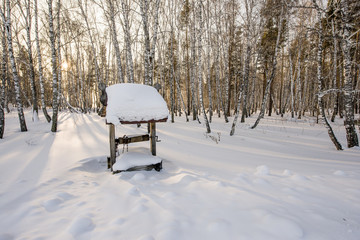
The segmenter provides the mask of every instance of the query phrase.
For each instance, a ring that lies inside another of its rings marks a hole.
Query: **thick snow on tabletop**
[[[162,97],[157,91],[156,89],[151,86],[138,84],[124,83],[122,84],[118,84],[112,85],[106,88],[108,99],[106,118],[107,123],[119,124],[121,122],[135,122],[155,120],[160,120],[168,117],[169,112],[166,103]]]
[[[154,156],[149,153],[148,153],[147,149],[137,148],[139,149],[134,150],[134,148],[131,152],[127,152],[122,154],[116,158],[116,162],[113,166],[113,171],[121,171],[126,170],[133,167],[139,166],[143,166],[160,163],[162,159],[156,156]]]

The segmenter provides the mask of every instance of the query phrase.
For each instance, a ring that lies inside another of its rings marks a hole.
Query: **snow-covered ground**
[[[336,151],[327,134],[325,127],[317,125],[311,117],[300,120],[282,119],[278,117],[266,117],[255,130],[248,129],[256,116],[247,120],[246,124],[239,123],[234,136],[229,136],[231,121],[225,125],[223,119],[215,118],[211,126],[213,133],[206,136],[204,126],[194,122],[185,123],[184,118],[176,118],[176,123],[157,123],[157,133],[161,141],[157,146],[158,156],[163,159],[163,170],[159,172],[129,172],[113,175],[107,170],[106,159],[109,150],[107,128],[103,119],[94,114],[86,115],[61,112],[59,118],[59,131],[55,134],[50,132],[50,126],[40,115],[40,122],[32,123],[28,111],[27,116],[28,132],[20,133],[16,111],[6,116],[6,130],[4,139],[0,139],[0,239],[130,239],[152,240],[199,239],[290,240],[295,239],[318,240],[360,240],[360,148]],[[345,129],[339,122],[334,125],[335,133],[345,147]],[[119,136],[139,131],[133,126],[126,125],[116,128]],[[129,144],[129,152],[148,147],[149,143]]]

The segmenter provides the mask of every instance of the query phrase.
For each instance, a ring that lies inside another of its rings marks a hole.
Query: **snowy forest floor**
[[[64,111],[59,114],[58,133],[50,133],[50,125],[40,115],[40,121],[33,124],[29,110],[26,114],[29,132],[20,133],[16,110],[7,115],[4,139],[0,139],[0,239],[135,239],[148,240],[205,239],[284,240],[295,239],[318,240],[337,240],[341,239],[358,240],[360,235],[360,147],[337,151],[331,142],[323,125],[316,124],[314,118],[307,117],[297,120],[276,116],[264,118],[256,129],[248,129],[256,116],[247,119],[245,124],[239,123],[234,136],[229,136],[232,120],[227,124],[221,119],[215,117],[211,126],[213,134],[205,135],[205,126],[196,122],[185,122],[184,118],[177,117],[175,123],[157,123],[157,134],[161,141],[157,145],[157,155],[164,160],[162,172],[150,171],[128,172],[112,175],[107,168],[106,159],[109,153],[108,130],[103,119],[96,115],[75,114]],[[342,121],[338,119],[333,125],[336,134],[342,144],[346,147],[345,132]],[[118,136],[146,130],[145,125],[138,129],[134,126],[128,125],[117,127]],[[149,143],[129,144],[129,151],[147,148]]]

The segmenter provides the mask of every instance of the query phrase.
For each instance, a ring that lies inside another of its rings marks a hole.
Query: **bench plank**
[[[117,144],[127,144],[132,143],[145,141],[149,141],[150,138],[148,134],[144,134],[146,135],[140,135],[128,136],[120,137],[115,140]]]

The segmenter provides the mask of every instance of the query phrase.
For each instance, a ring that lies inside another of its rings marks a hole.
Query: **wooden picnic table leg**
[[[109,127],[109,134],[110,152],[110,161],[108,163],[108,168],[111,168],[112,171],[112,167],[115,162],[116,156],[115,136],[115,126],[112,124],[110,124]]]
[[[153,156],[156,156],[156,124],[155,122],[151,122],[150,125],[150,146],[151,152]]]

